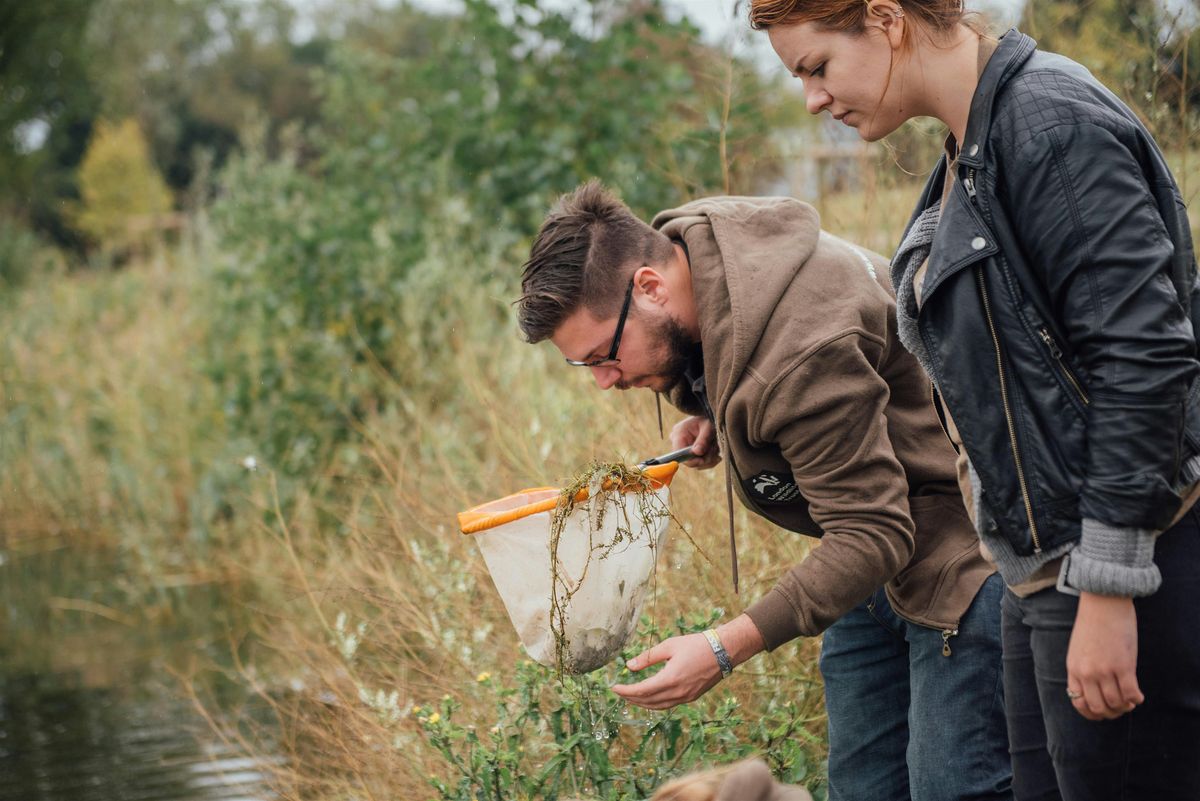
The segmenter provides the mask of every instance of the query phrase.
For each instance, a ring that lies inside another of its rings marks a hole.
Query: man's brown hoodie
[[[982,557],[956,483],[955,454],[934,412],[928,378],[897,338],[894,296],[885,259],[822,231],[816,210],[791,198],[718,197],[700,200],[657,214],[651,225],[686,247],[700,328],[706,388],[727,472],[745,506],[785,529],[822,538],[819,546],[786,573],[765,597],[746,610],[771,650],[800,635],[814,637],[884,584],[894,610],[910,621],[952,634],[991,568]],[[686,387],[671,397],[677,407],[695,413],[698,401]]]

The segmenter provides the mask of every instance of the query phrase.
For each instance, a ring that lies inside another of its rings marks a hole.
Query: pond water
[[[206,801],[210,799],[268,801],[262,761],[249,757],[235,744],[244,722],[222,711],[237,709],[240,718],[249,707],[237,682],[227,679],[234,649],[248,649],[237,592],[207,576],[172,576],[154,591],[134,591],[135,582],[127,579],[128,560],[112,552],[76,549],[63,539],[17,545],[0,538],[0,758],[0,801]],[[188,695],[193,687],[203,702],[204,715]]]

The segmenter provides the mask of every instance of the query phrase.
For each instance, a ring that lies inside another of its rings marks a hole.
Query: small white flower
[[[241,460],[241,464],[247,471],[256,471],[258,466],[257,459],[252,455],[248,455]]]
[[[339,612],[334,622],[333,644],[337,647],[343,658],[348,662],[352,660],[366,632],[366,622],[360,622],[356,627],[354,632],[346,631],[347,619],[344,612]]]

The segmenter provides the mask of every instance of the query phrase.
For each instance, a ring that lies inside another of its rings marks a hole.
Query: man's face
[[[667,312],[658,307],[642,310],[635,301],[626,320],[617,356],[618,363],[588,367],[600,389],[648,388],[658,392],[667,392],[681,381],[694,345],[681,325]],[[597,319],[587,308],[580,308],[560,325],[551,339],[565,358],[581,361],[591,361],[605,358],[609,354],[618,321],[616,314],[606,319]]]

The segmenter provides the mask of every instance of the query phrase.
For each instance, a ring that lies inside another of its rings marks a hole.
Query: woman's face
[[[861,138],[867,141],[877,141],[898,128],[908,117],[903,111],[901,70],[897,57],[901,41],[900,25],[893,18],[886,23],[871,21],[862,33],[852,34],[824,29],[813,22],[772,26],[768,32],[773,49],[791,73],[803,81],[808,111],[814,115],[827,110],[837,120],[856,129]]]

